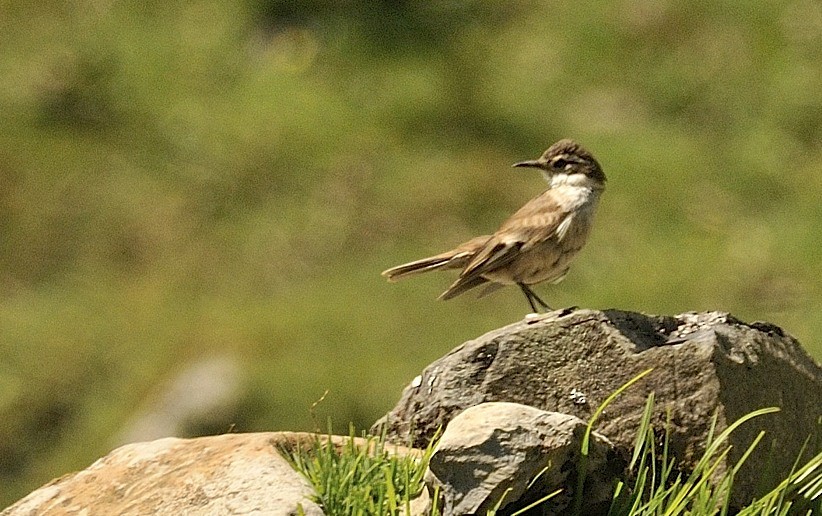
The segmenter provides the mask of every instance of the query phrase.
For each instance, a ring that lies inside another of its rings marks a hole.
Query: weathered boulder
[[[298,506],[307,515],[321,516],[324,512],[311,500],[315,493],[309,483],[281,456],[301,450],[310,452],[319,442],[333,446],[339,451],[352,445],[376,451],[376,440],[344,436],[332,436],[302,432],[267,432],[230,434],[189,439],[168,438],[121,446],[82,471],[65,475],[52,481],[0,512],[0,516],[16,516],[77,514],[102,515],[186,514],[192,516],[204,515],[249,514],[272,516],[290,516],[298,514]],[[402,446],[384,445],[378,449],[395,455],[420,457],[422,451]],[[410,516],[423,515],[431,500],[421,496],[412,501]]]
[[[465,343],[433,363],[405,389],[398,404],[371,429],[376,434],[385,424],[389,439],[406,444],[413,435],[416,446],[424,447],[439,427],[444,426],[466,408],[488,401],[509,401],[588,420],[598,405],[624,383],[650,367],[654,371],[616,399],[601,416],[596,428],[625,455],[632,447],[648,393],[656,393],[655,425],[663,429],[669,410],[671,447],[686,472],[700,458],[713,416],[717,416],[717,433],[748,412],[773,405],[783,409],[778,413],[759,417],[736,430],[729,441],[733,446],[724,467],[736,462],[761,429],[768,434],[734,479],[735,501],[740,504],[787,475],[806,438],[817,431],[817,419],[822,412],[822,368],[804,352],[797,341],[777,327],[766,323],[746,324],[723,312],[689,313],[673,316],[652,316],[622,311],[564,310],[528,318]]]
[[[561,493],[540,505],[541,514],[561,514],[566,512],[575,492],[581,445],[587,423],[578,418],[514,403],[490,402],[471,407],[457,415],[446,428],[429,463],[426,481],[430,492],[437,490],[442,495],[444,515],[484,514],[498,506],[500,515],[511,514],[561,488]],[[582,514],[607,514],[616,477],[622,468],[606,438],[593,433],[585,469],[585,503]]]
[[[307,482],[278,454],[277,447],[283,442],[276,433],[230,434],[192,439],[166,438],[150,442],[131,444],[120,447],[82,471],[66,475],[47,484],[1,512],[2,516],[85,514],[137,515],[158,514],[215,515],[222,514],[296,515],[299,504],[306,515],[322,516],[322,510],[309,498],[313,492]]]

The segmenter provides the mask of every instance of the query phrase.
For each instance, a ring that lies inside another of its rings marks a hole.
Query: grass
[[[419,456],[392,453],[387,447],[384,437],[367,437],[365,446],[356,444],[353,425],[349,434],[350,438],[340,451],[330,441],[316,440],[311,450],[287,450],[285,454],[297,470],[303,474],[315,489],[317,502],[328,516],[391,515],[410,512],[410,501],[419,495],[424,487],[423,478],[430,457],[434,449],[434,442]]]
[[[340,450],[328,440],[317,439],[310,450],[283,450],[286,457],[299,472],[303,474],[315,489],[315,499],[327,516],[382,516],[411,514],[411,501],[422,493],[424,486],[424,475],[437,441],[436,436],[420,456],[391,453],[383,437],[365,437],[365,443],[356,444],[353,427],[349,433],[350,440]],[[561,490],[556,490],[513,514],[522,514],[560,494]],[[431,499],[430,515],[437,516],[442,513],[436,491]],[[510,490],[506,490],[488,515],[492,516],[499,510]],[[541,474],[531,481],[529,487],[537,481]]]
[[[799,458],[790,474],[773,489],[741,509],[731,507],[734,477],[765,434],[760,432],[736,464],[719,473],[730,448],[728,438],[739,427],[762,415],[780,411],[773,407],[757,410],[742,417],[715,436],[716,416],[705,442],[705,452],[692,471],[686,476],[675,469],[676,458],[670,455],[667,423],[662,444],[658,444],[651,418],[655,398],[652,392],[648,397],[637,434],[632,456],[625,475],[615,486],[609,516],[744,515],[809,515],[822,513],[822,451],[800,467]],[[436,445],[435,438],[419,457],[393,454],[386,446],[384,436],[366,438],[367,446],[355,446],[353,427],[350,441],[340,451],[328,441],[318,439],[310,451],[293,450],[288,455],[294,467],[305,476],[316,491],[316,501],[328,515],[389,515],[410,514],[411,501],[424,490],[424,475]],[[586,461],[591,433],[598,416],[611,401],[647,374],[648,370],[629,381],[602,403],[590,420],[582,442],[577,483],[572,514],[581,515]],[[559,489],[513,514],[517,516],[537,507],[559,494]],[[439,492],[431,495],[430,516],[442,515]],[[497,513],[505,501],[506,491],[488,515]],[[529,483],[529,488],[540,480],[541,474]],[[804,457],[804,447],[799,456]]]

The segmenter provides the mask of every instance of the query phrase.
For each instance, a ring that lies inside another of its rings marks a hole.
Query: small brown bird
[[[478,286],[488,283],[481,297],[505,285],[519,285],[534,313],[538,311],[537,305],[549,311],[549,306],[534,293],[529,286],[542,282],[558,283],[566,276],[571,262],[586,242],[589,235],[598,201],[605,187],[606,177],[599,164],[589,152],[570,139],[564,139],[555,143],[537,159],[515,163],[513,167],[529,167],[539,169],[549,184],[549,188],[539,196],[531,200],[504,222],[494,234],[476,237],[447,252],[388,269],[381,274],[392,281],[414,274],[440,269],[461,269],[459,277],[439,298],[447,300]]]

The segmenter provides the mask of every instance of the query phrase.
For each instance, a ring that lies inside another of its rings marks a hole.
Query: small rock
[[[513,403],[491,402],[471,407],[455,417],[446,428],[430,461],[426,482],[431,492],[438,488],[442,496],[444,515],[485,514],[501,501],[499,514],[509,514],[561,488],[563,492],[546,503],[545,509],[559,515],[573,498],[582,439],[587,424],[579,418]],[[594,432],[586,469],[585,502],[583,514],[597,514],[608,510],[615,475],[621,468],[613,466],[617,463],[608,440]]]

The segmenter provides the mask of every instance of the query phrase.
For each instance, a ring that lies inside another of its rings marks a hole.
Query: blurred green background
[[[434,299],[454,278],[445,272],[390,285],[378,273],[392,265],[440,252],[474,235],[488,232],[544,186],[539,175],[509,168],[514,161],[533,158],[562,136],[578,139],[598,157],[610,179],[591,239],[563,284],[537,289],[552,306],[610,307],[660,314],[715,309],[784,326],[817,358],[822,357],[822,266],[822,8],[817,0],[747,2],[631,0],[572,2],[207,0],[181,3],[82,1],[0,2],[0,505],[4,506],[51,478],[83,467],[115,446],[136,439],[233,431],[324,429],[328,416],[343,434],[349,421],[364,429],[395,404],[401,390],[425,365],[467,339],[522,318],[528,305],[515,288],[476,301],[470,294],[444,304]]]

